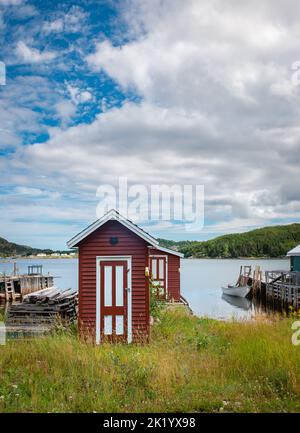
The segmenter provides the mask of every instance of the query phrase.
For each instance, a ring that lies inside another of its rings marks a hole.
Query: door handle
[[[129,291],[130,293],[131,289],[130,287],[126,287],[125,289],[128,293]]]

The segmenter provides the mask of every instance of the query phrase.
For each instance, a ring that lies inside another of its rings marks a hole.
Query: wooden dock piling
[[[297,311],[300,306],[300,272],[290,271],[266,271],[266,293],[268,299],[272,298],[281,303],[283,308],[291,308]]]

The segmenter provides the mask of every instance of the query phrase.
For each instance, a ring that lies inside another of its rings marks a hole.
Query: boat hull
[[[236,297],[240,297],[245,298],[249,293],[251,289],[251,287],[247,286],[239,286],[235,287],[222,287],[222,290],[225,295],[228,295]]]

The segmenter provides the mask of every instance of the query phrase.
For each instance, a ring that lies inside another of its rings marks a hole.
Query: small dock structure
[[[264,274],[260,267],[256,266],[252,273],[252,266],[241,266],[240,273],[237,284],[251,286],[251,293],[255,301],[257,299],[264,300],[268,305],[273,304],[280,310],[289,310],[300,311],[300,245],[287,252],[287,257],[290,257],[290,270],[266,270]]]
[[[16,265],[15,263],[14,270],[10,275],[5,274],[0,274],[0,300],[6,301],[10,301],[21,300],[25,295],[44,289],[54,286],[54,276],[49,273],[45,275],[43,273],[43,269],[41,265],[34,265],[28,266],[28,270],[27,274],[20,274],[17,269]]]
[[[283,307],[292,309],[298,311],[300,308],[300,244],[287,253],[287,255],[290,259],[290,271],[283,270],[271,271],[266,271],[265,275],[266,287],[266,298],[275,302]]]
[[[298,310],[300,307],[300,272],[294,271],[285,271],[280,270],[276,271],[266,271],[266,295],[267,299],[276,301],[280,303],[284,306],[291,307],[295,310]]]

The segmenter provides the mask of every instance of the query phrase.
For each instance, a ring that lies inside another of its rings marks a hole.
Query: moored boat
[[[245,298],[249,293],[251,289],[251,287],[247,285],[241,286],[233,286],[229,285],[226,287],[222,287],[222,290],[225,295],[229,295],[232,296]]]

